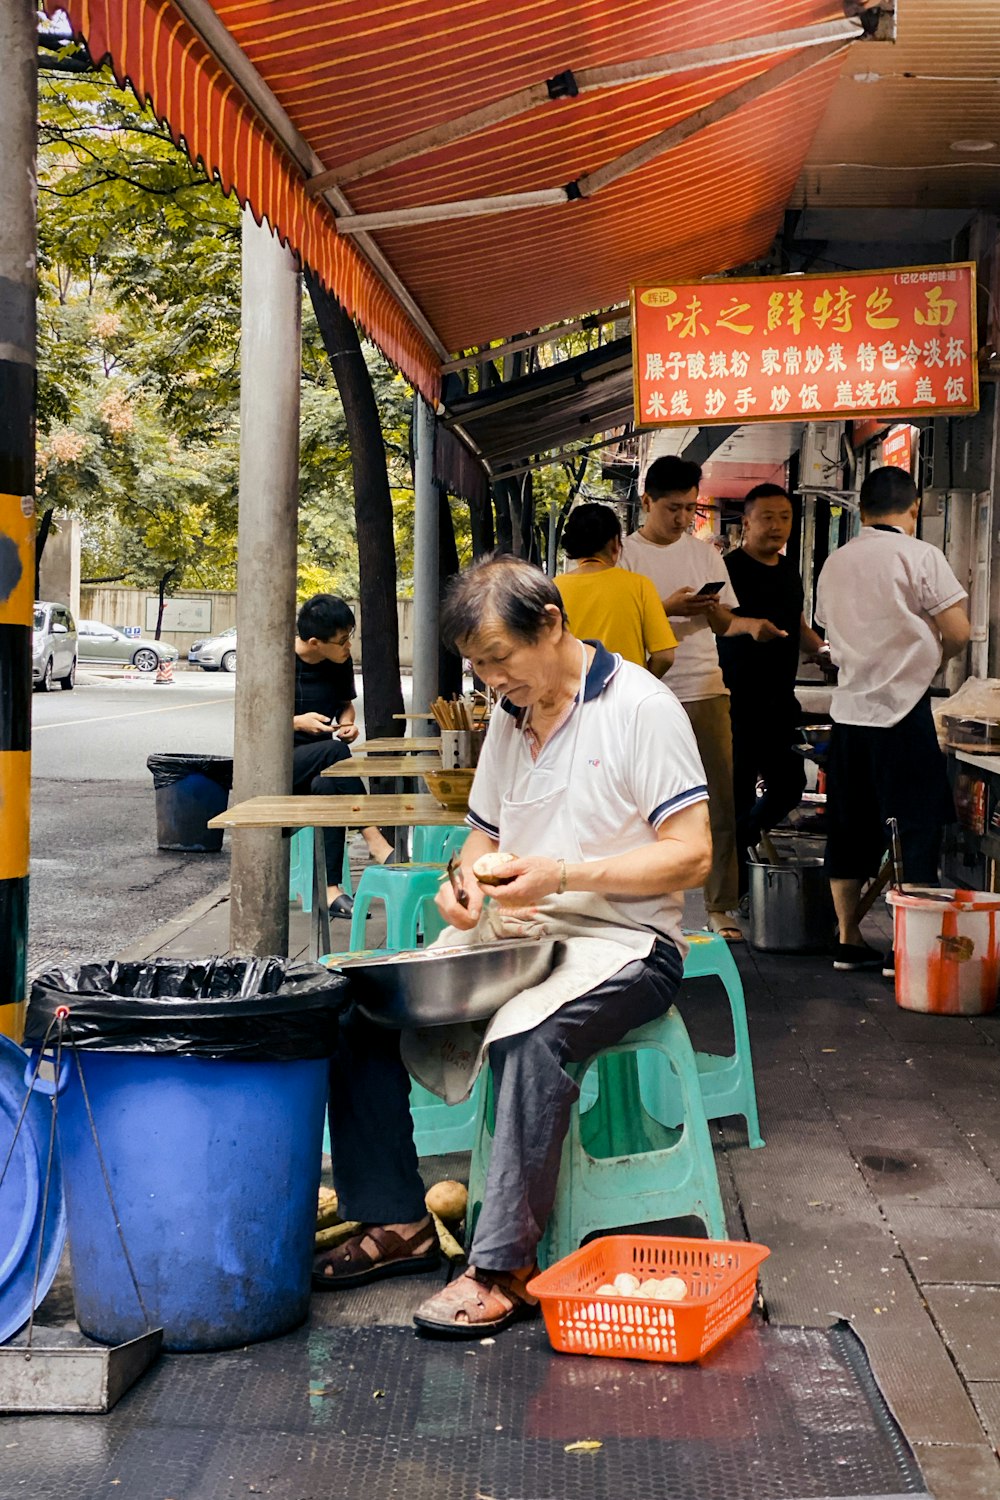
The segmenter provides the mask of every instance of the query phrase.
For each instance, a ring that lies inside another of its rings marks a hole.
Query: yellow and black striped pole
[[[37,82],[36,12],[33,6],[0,0],[0,54],[4,59],[5,81],[0,93],[0,339],[0,1032],[20,1038],[26,999],[30,790],[31,659],[34,591],[34,458],[36,246],[35,213]]]

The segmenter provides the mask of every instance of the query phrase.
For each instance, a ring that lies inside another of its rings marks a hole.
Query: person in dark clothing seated
[[[293,794],[364,796],[365,788],[360,779],[323,777],[323,770],[351,756],[350,745],[359,735],[354,704],[356,693],[351,648],[356,618],[345,600],[332,594],[318,594],[307,600],[299,610],[295,643],[295,692],[293,726]],[[354,900],[340,889],[346,830],[331,828],[324,830],[328,899],[331,916],[350,917]],[[392,847],[376,826],[361,830],[374,861],[384,863],[392,857]]]
[[[793,508],[788,493],[774,483],[754,487],[745,498],[743,544],[723,559],[741,606],[733,613],[768,618],[784,633],[762,645],[745,636],[718,639],[720,664],[729,693],[732,723],[734,799],[741,898],[748,890],[748,846],[756,846],[762,834],[779,824],[800,801],[806,782],[804,763],[792,748],[802,713],[794,692],[800,652],[812,657],[825,646],[822,638],[805,623],[803,583],[794,562],[783,553],[792,530]],[[764,783],[761,797],[757,793],[758,779]]]

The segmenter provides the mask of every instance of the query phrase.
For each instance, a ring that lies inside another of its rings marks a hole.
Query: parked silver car
[[[236,650],[237,640],[235,625],[213,637],[195,641],[189,649],[188,658],[189,662],[199,665],[206,671],[222,670],[228,673],[236,673]]]
[[[169,643],[142,636],[128,636],[121,630],[98,621],[80,621],[78,628],[78,658],[81,663],[131,663],[141,671],[156,671],[162,661],[175,662],[179,655],[178,649]]]
[[[78,648],[77,628],[70,610],[65,605],[36,601],[34,605],[34,618],[32,672],[34,685],[41,691],[49,691],[56,680],[64,690],[74,688]]]

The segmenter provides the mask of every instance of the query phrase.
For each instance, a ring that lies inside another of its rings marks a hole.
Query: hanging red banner
[[[892,429],[881,444],[882,463],[886,466],[895,466],[912,473],[913,444],[912,439],[915,429],[907,424]]]
[[[632,289],[633,365],[636,427],[799,420],[970,414],[979,409],[974,262],[943,266],[772,278],[731,279]]]

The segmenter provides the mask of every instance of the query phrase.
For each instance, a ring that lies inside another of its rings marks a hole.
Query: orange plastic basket
[[[600,1237],[548,1268],[529,1283],[529,1291],[539,1299],[551,1345],[559,1352],[670,1362],[689,1362],[701,1358],[749,1313],[756,1291],[757,1269],[771,1251],[758,1243],[685,1238],[621,1236]],[[595,1296],[596,1288],[610,1282],[620,1273],[631,1273],[641,1280],[676,1275],[685,1281],[689,1290],[684,1300],[675,1303],[638,1296]]]

